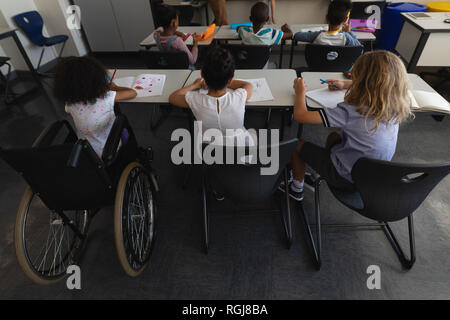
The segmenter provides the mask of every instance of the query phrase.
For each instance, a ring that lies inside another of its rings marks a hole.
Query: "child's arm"
[[[276,24],[275,19],[275,0],[270,0],[271,14],[271,22],[274,24]]]
[[[204,80],[201,78],[197,78],[194,83],[189,86],[179,89],[172,93],[169,98],[169,103],[174,106],[185,108],[189,108],[189,106],[185,98],[186,94],[190,91],[192,91],[200,89],[205,86],[204,85]]]
[[[286,24],[285,24],[281,27],[281,32],[282,30],[283,34],[282,40],[291,39],[292,39],[293,35],[293,33],[289,26]]]
[[[251,98],[253,90],[253,85],[250,83],[245,81],[239,80],[232,80],[232,81],[228,87],[234,90],[242,88],[243,89],[247,91],[247,101]]]
[[[111,83],[110,86],[110,90],[114,91],[116,92],[115,101],[118,101],[132,99],[136,97],[137,96],[137,92],[134,89],[130,88],[117,86],[115,83]]]
[[[198,35],[194,33],[193,38],[193,45],[192,50],[189,50],[189,49],[183,39],[179,38],[177,38],[177,40],[173,42],[172,47],[173,49],[186,52],[188,56],[189,63],[193,65],[196,63],[198,55]]]
[[[305,124],[323,124],[323,120],[318,111],[308,111],[306,104],[306,95],[307,88],[305,85],[303,78],[298,78],[294,80],[294,88],[296,95],[294,106],[294,118],[297,122]]]

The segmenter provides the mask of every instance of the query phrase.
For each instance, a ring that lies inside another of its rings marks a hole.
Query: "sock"
[[[300,181],[294,179],[292,182],[291,187],[292,191],[297,192],[302,192],[303,190],[304,183],[303,179],[300,183]]]

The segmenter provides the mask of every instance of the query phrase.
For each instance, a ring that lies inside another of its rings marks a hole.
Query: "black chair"
[[[365,158],[361,158],[357,161],[352,170],[352,178],[357,189],[353,192],[343,192],[329,186],[332,193],[342,204],[365,217],[374,220],[379,223],[342,225],[329,225],[333,227],[354,227],[377,228],[383,231],[405,269],[411,269],[416,259],[414,235],[413,216],[414,212],[426,198],[438,183],[450,173],[450,163],[435,165],[417,165],[401,164]],[[310,225],[303,209],[302,214],[317,270],[321,268],[321,231],[320,202],[320,186],[323,179],[317,179],[315,186],[316,241],[314,241]],[[408,219],[410,258],[406,257],[389,224],[391,222],[403,220],[404,218]]]
[[[202,176],[201,180],[202,186],[203,223],[204,231],[204,249],[208,254],[210,230],[209,232],[210,211],[208,204],[208,196],[214,190],[235,202],[241,204],[259,203],[270,198],[276,192],[280,179],[284,179],[286,187],[288,178],[287,165],[298,142],[298,138],[284,142],[272,144],[279,155],[279,165],[275,173],[271,175],[261,175],[261,168],[268,167],[261,163],[260,159],[255,158],[249,163],[240,159],[238,155],[248,155],[253,153],[254,155],[267,152],[271,146],[260,146],[251,148],[239,147],[222,147],[224,157],[229,154],[234,160],[234,164],[212,164],[208,165],[203,162],[202,169]],[[292,238],[290,200],[287,192],[280,197],[280,210],[287,241],[287,246],[291,247]]]
[[[317,72],[343,72],[347,71],[351,68],[358,57],[362,55],[364,50],[362,46],[356,46],[352,47],[346,46],[331,46],[311,44],[307,44],[305,47],[305,57],[308,68],[308,71]]]
[[[150,151],[139,148],[133,132],[125,116],[119,115],[115,121],[100,159],[86,140],[79,140],[68,121],[58,121],[44,130],[31,148],[0,150],[0,156],[14,169],[21,174],[28,184],[20,202],[16,217],[14,238],[18,262],[25,274],[34,281],[41,284],[53,283],[65,277],[68,266],[79,263],[86,243],[90,221],[101,208],[114,205],[114,229],[116,248],[120,262],[126,273],[131,276],[138,276],[148,264],[154,241],[156,208],[155,197],[158,187],[150,165]]]
[[[271,51],[271,46],[263,45],[254,45],[232,44],[224,44],[220,46],[229,50],[231,54],[234,58],[236,65],[236,69],[263,69],[267,63],[270,57]]]
[[[6,104],[12,103],[11,102],[11,100],[9,98],[9,94],[8,90],[9,88],[9,84],[11,72],[11,65],[7,62],[11,59],[8,57],[0,57],[0,67],[3,67],[5,64],[8,68],[6,76],[0,71],[0,78],[4,84],[5,87],[4,92],[4,100]]]
[[[188,56],[185,52],[181,51],[172,51],[162,52],[158,50],[141,50],[140,52],[142,60],[148,69],[188,69],[190,66]],[[159,105],[154,105],[151,112],[150,127],[151,130],[154,131],[159,127],[168,116],[172,110],[172,108],[167,108],[161,109]]]
[[[141,50],[140,52],[142,60],[148,69],[188,69],[190,65],[188,56],[186,52],[182,51],[172,51],[162,52],[158,50]]]

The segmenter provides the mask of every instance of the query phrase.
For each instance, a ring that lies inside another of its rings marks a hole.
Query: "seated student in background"
[[[357,160],[363,157],[390,161],[395,153],[399,126],[401,122],[411,116],[411,101],[408,95],[408,81],[406,69],[399,57],[387,51],[374,51],[363,54],[356,62],[353,69],[352,81],[330,80],[329,90],[347,90],[344,102],[337,104],[336,108],[329,108],[318,111],[307,111],[305,95],[307,89],[302,78],[297,78],[294,83],[296,95],[294,106],[294,117],[297,122],[307,124],[323,124],[327,127],[340,128],[339,132],[329,134],[325,148],[303,140],[299,142],[297,149],[292,158],[293,180],[290,184],[289,192],[291,197],[300,202],[303,198],[303,191],[306,168],[306,163],[321,176],[326,179],[327,183],[335,188],[350,191],[354,189],[351,173],[353,166]]]
[[[269,7],[263,2],[257,2],[251,9],[251,13],[250,20],[253,25],[252,27],[244,26],[239,27],[237,31],[241,39],[243,44],[276,45],[280,44],[282,40],[291,39],[293,34],[287,24],[283,25],[280,30],[275,29],[265,25],[269,22]]]
[[[234,80],[235,64],[233,58],[228,50],[221,48],[212,47],[207,54],[202,71],[202,78],[198,79],[191,85],[173,92],[169,98],[169,102],[175,106],[191,109],[197,121],[202,121],[202,127],[204,131],[212,128],[219,129],[227,140],[236,138],[238,145],[245,145],[245,140],[249,139],[249,146],[256,145],[255,137],[250,136],[244,126],[245,107],[247,100],[251,97],[253,89],[252,84],[245,81],[238,80]],[[234,129],[243,134],[231,137],[227,135],[226,129]],[[206,94],[199,91],[199,89],[208,89]]]
[[[162,4],[157,7],[156,14],[158,27],[154,33],[154,38],[159,49],[159,50],[163,52],[172,50],[177,51],[183,51],[187,53],[191,67],[196,63],[198,55],[198,35],[196,34],[192,35],[193,39],[193,47],[191,52],[185,42],[185,35],[181,32],[177,31],[179,24],[179,14],[173,7]]]
[[[54,88],[54,93],[57,98],[65,103],[65,109],[67,113],[71,114],[75,125],[78,138],[87,140],[100,158],[103,152],[104,147],[115,120],[114,105],[116,101],[131,99],[137,96],[136,90],[130,88],[120,87],[109,81],[107,73],[103,66],[94,59],[87,57],[69,57],[61,60],[56,69]]]
[[[348,23],[350,14],[352,8],[352,4],[350,0],[336,0],[331,2],[329,6],[326,18],[328,25],[328,31],[306,32],[299,32],[294,35],[294,40],[301,42],[308,42],[321,45],[344,46],[359,46],[360,43],[356,37],[351,31],[350,26]]]

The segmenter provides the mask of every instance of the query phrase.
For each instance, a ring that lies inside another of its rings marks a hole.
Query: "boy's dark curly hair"
[[[235,62],[233,57],[228,50],[217,46],[212,46],[209,50],[206,57],[202,70],[202,75],[209,89],[218,90],[224,89],[227,85],[229,80],[234,77],[235,66]]]
[[[353,6],[351,1],[349,0],[334,0],[334,1],[330,3],[328,10],[328,19],[329,23],[333,26],[336,26],[344,22],[347,17],[348,13],[351,11]]]
[[[99,98],[103,98],[109,90],[109,83],[107,79],[107,74],[105,68],[95,59],[88,57],[68,57],[62,59],[58,64],[56,68],[54,83],[54,93],[55,97],[67,104],[83,103],[88,104],[92,104]]]

